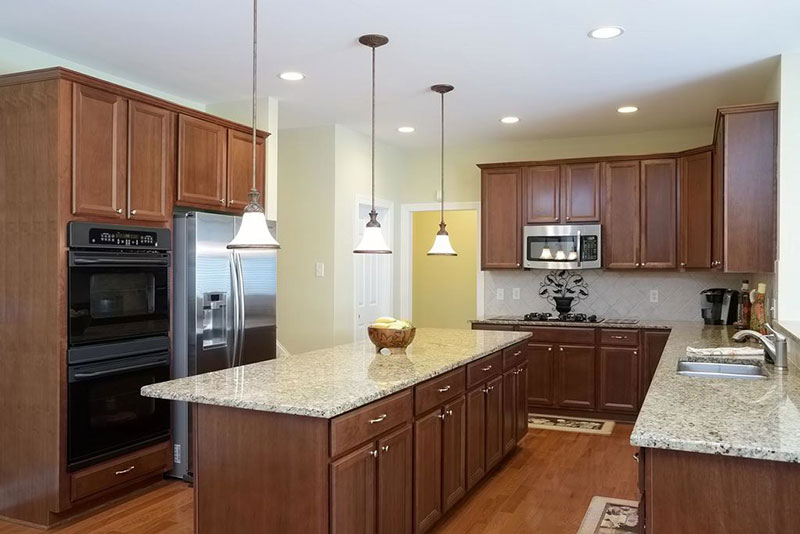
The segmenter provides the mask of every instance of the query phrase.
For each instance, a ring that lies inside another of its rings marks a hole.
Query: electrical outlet
[[[651,289],[649,293],[649,299],[651,303],[658,303],[659,301],[659,293],[657,289]]]
[[[504,289],[502,288],[498,288],[496,291],[496,299],[499,300],[504,300]]]
[[[512,299],[515,300],[519,300],[520,298],[520,288],[513,288],[512,291]]]
[[[315,271],[316,277],[324,277],[325,273],[325,266],[323,262],[317,262],[315,267]]]

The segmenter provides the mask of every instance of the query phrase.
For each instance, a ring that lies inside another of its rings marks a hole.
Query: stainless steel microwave
[[[527,269],[601,269],[601,225],[595,225],[547,225],[525,226],[523,234],[523,267]]]

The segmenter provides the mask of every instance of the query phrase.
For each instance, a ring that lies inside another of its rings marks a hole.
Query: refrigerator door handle
[[[233,367],[237,365],[238,349],[240,341],[239,337],[240,331],[239,293],[239,284],[238,271],[236,266],[237,262],[237,253],[231,250],[229,258],[232,282],[233,316],[233,346],[229,366]]]
[[[239,311],[239,321],[238,325],[239,329],[238,358],[238,365],[242,365],[245,339],[246,324],[245,307],[245,297],[243,271],[242,266],[241,257],[239,253],[234,251],[235,257],[236,275],[237,281],[236,285],[238,292],[237,299],[237,303]]]

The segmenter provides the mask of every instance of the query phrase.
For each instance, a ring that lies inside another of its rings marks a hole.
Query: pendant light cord
[[[444,129],[445,125],[444,110],[444,93],[441,93],[441,153],[440,157],[441,171],[441,219],[440,223],[444,225]]]
[[[256,137],[257,129],[256,123],[257,113],[257,105],[256,101],[257,89],[257,4],[258,0],[253,0],[253,83],[252,106],[252,190],[257,190],[256,186],[257,158],[256,154],[257,150],[257,141]]]
[[[375,99],[376,87],[376,74],[375,47],[372,47],[372,90],[371,113],[371,152],[372,198],[371,210],[375,213],[375,113],[376,103]]]

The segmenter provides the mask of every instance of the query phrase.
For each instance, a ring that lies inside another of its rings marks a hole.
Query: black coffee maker
[[[731,325],[737,320],[739,292],[735,290],[724,288],[712,288],[701,291],[701,314],[705,324],[722,325]]]

